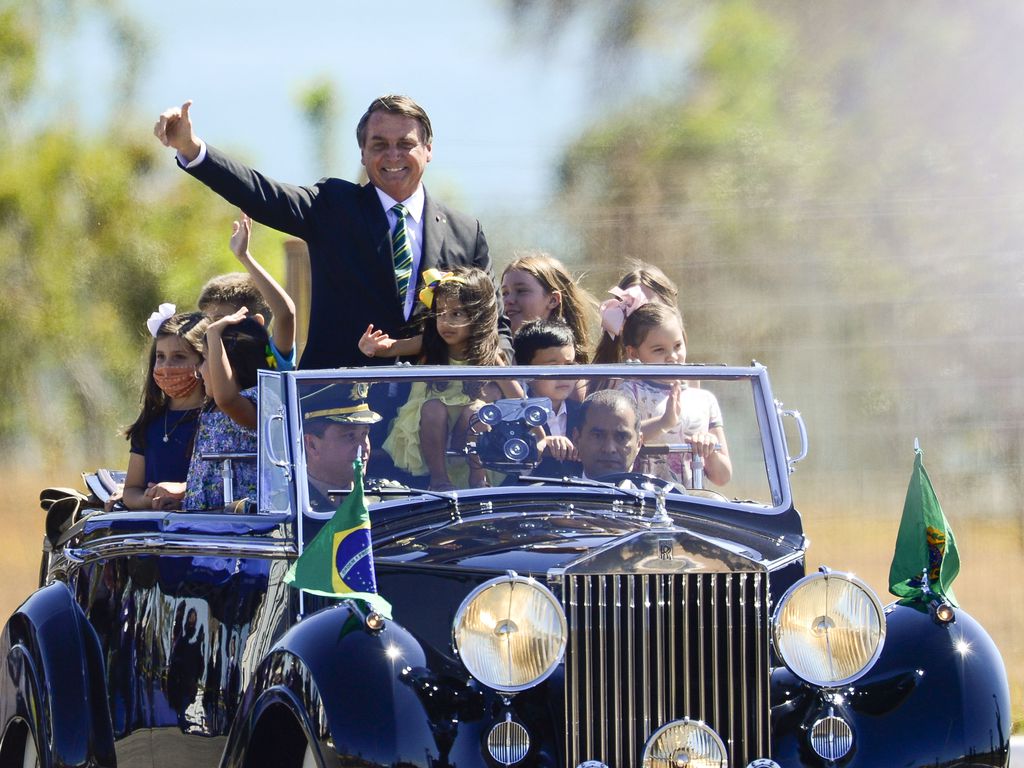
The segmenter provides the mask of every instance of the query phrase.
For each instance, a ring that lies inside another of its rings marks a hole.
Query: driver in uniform
[[[310,504],[314,511],[330,511],[336,508],[343,495],[330,492],[351,490],[354,480],[354,461],[361,456],[364,468],[368,465],[371,449],[369,437],[370,427],[381,421],[381,416],[370,408],[367,401],[369,385],[365,383],[334,383],[314,389],[300,398],[303,417],[303,442],[305,454]],[[389,485],[389,481],[367,481],[365,488],[367,493],[372,493],[382,486]]]
[[[529,475],[540,477],[579,477],[599,480],[605,476],[630,472],[642,443],[641,422],[633,400],[621,391],[608,389],[592,393],[581,404],[578,415],[578,425],[573,431],[572,439],[577,453],[578,461],[560,461],[546,457]]]

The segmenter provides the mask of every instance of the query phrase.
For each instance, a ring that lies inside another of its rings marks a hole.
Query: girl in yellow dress
[[[393,339],[370,326],[360,339],[359,348],[368,356],[403,356],[419,354],[419,364],[485,366],[508,364],[499,346],[497,302],[491,277],[477,268],[458,268],[451,272],[428,270],[424,273],[425,288],[418,297],[432,311],[425,322],[423,335],[407,339]],[[498,397],[521,397],[522,393],[514,382],[417,382],[413,383],[408,401],[400,408],[382,448],[393,458],[395,466],[416,475],[429,475],[430,490],[452,490],[457,486],[484,485],[488,482],[484,470],[472,459],[446,457],[447,448],[457,449],[465,445],[468,418],[484,401]]]

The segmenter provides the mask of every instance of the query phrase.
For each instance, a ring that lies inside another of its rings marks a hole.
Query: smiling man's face
[[[378,109],[368,118],[365,143],[361,148],[361,161],[372,184],[399,202],[406,200],[416,191],[431,156],[431,145],[422,142],[422,126],[415,118]]]

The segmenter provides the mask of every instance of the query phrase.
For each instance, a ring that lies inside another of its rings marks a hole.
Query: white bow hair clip
[[[156,311],[152,313],[146,322],[147,328],[152,336],[156,338],[163,323],[174,315],[176,311],[176,305],[171,303],[161,303]]]

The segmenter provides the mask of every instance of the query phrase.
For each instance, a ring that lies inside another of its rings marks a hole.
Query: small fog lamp
[[[941,625],[953,623],[955,620],[955,612],[953,606],[945,600],[939,599],[931,601],[929,605],[930,612],[935,622]]]
[[[652,734],[644,748],[641,764],[642,768],[726,768],[728,760],[724,743],[715,731],[702,722],[685,719],[665,724]]]

